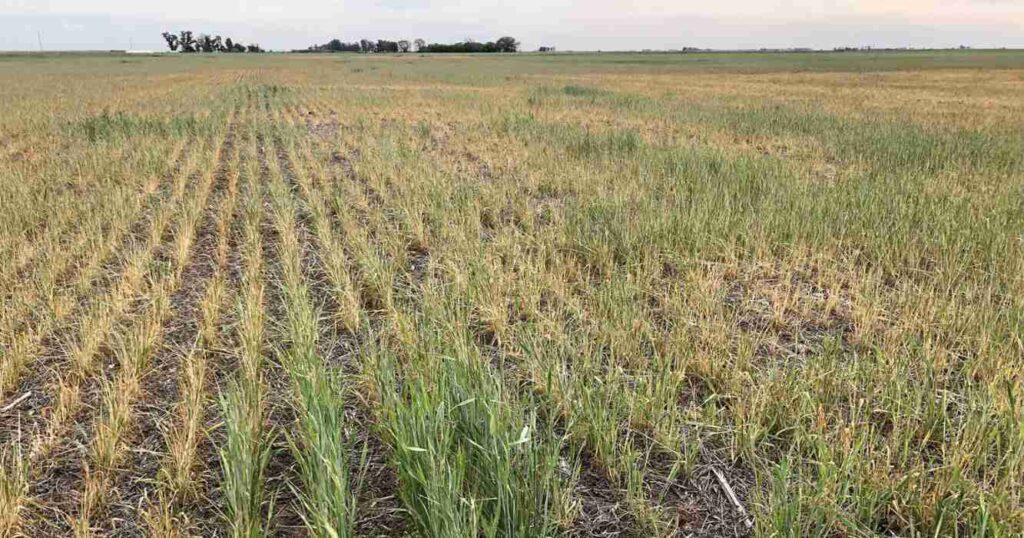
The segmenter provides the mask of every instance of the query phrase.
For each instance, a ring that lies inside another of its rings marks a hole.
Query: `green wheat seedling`
[[[270,456],[271,440],[266,438],[263,428],[262,390],[259,385],[244,381],[232,381],[221,397],[221,411],[223,416],[225,432],[225,444],[219,449],[223,477],[221,484],[225,500],[225,514],[231,536],[238,538],[250,538],[268,535],[269,530],[265,524],[272,509],[264,504],[265,495],[263,491],[266,485],[266,469]]]
[[[302,488],[294,487],[303,507],[303,518],[312,533],[319,536],[352,536],[355,528],[357,486],[351,483],[350,470],[354,445],[347,433],[344,393],[340,377],[328,370],[318,350],[320,316],[314,308],[302,266],[303,247],[298,230],[296,201],[285,185],[279,166],[271,166],[273,178],[270,188],[279,240],[282,265],[280,285],[285,305],[284,334],[286,345],[281,354],[281,362],[291,379],[299,425],[298,434],[289,437],[289,443],[299,467]]]
[[[271,454],[272,438],[264,423],[266,415],[265,391],[263,367],[265,359],[265,333],[262,234],[260,229],[263,213],[261,205],[263,186],[250,183],[241,203],[242,217],[241,249],[244,266],[241,284],[241,297],[237,307],[238,317],[237,330],[239,370],[220,395],[220,409],[223,419],[225,439],[219,449],[221,468],[220,486],[225,499],[224,515],[231,536],[248,538],[267,535],[270,531],[269,524],[274,505],[266,503],[267,467]],[[255,155],[255,141],[250,138],[247,150]]]
[[[358,456],[360,450],[349,436],[345,416],[345,397],[340,380],[324,373],[312,374],[298,381],[297,395],[302,413],[297,435],[288,441],[298,465],[301,487],[296,487],[296,495],[301,500],[304,520],[311,533],[318,536],[343,537],[354,536],[357,511],[357,500],[361,482],[350,470],[363,467]]]
[[[463,326],[432,325],[421,319],[418,351],[414,349],[405,364],[386,351],[377,365],[387,428],[393,442],[400,483],[400,495],[421,532],[430,535],[452,536],[468,533],[489,536],[547,535],[555,532],[566,511],[567,476],[562,476],[564,468],[573,466],[561,459],[563,440],[554,433],[553,425],[540,419],[530,401],[508,391],[492,369],[469,343],[465,313],[450,309],[443,318]],[[451,357],[426,351],[454,343],[457,354]],[[432,299],[423,305],[425,313],[442,307]]]

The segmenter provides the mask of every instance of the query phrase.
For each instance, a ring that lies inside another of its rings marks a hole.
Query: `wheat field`
[[[861,54],[516,55],[511,57],[403,55],[0,56],[0,536],[324,536],[533,537],[548,536],[1021,536],[1024,523],[1024,52],[979,51]]]

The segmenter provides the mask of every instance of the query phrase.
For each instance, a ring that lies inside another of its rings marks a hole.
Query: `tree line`
[[[470,39],[457,43],[452,44],[428,43],[423,39],[394,41],[381,39],[376,41],[367,39],[348,43],[335,39],[321,45],[314,45],[302,50],[297,50],[292,52],[349,52],[372,53],[406,53],[410,52],[433,53],[514,53],[519,51],[521,45],[514,37],[506,36],[494,41],[481,43]]]
[[[233,41],[230,37],[224,38],[218,35],[199,34],[195,36],[192,31],[180,31],[179,33],[163,32],[162,35],[170,51],[175,52],[180,51],[184,53],[213,52],[236,53],[259,53],[265,51],[257,44],[244,45],[240,42]]]

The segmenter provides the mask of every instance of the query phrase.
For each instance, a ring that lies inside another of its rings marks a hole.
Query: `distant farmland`
[[[455,537],[621,536],[1020,536],[1024,524],[1024,52],[969,51],[872,54],[511,55],[507,57],[389,55],[0,56],[0,536],[402,536]]]

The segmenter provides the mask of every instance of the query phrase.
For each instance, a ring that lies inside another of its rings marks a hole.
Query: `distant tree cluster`
[[[447,53],[517,53],[521,44],[512,37],[503,37],[493,42],[481,43],[468,39],[463,42],[452,44],[428,44],[422,39],[417,39],[411,42],[407,40],[392,41],[388,40],[375,40],[363,39],[357,42],[346,43],[338,39],[333,39],[325,44],[311,46],[307,49],[294,52],[350,52],[373,53],[403,53],[414,52]]]
[[[292,52],[350,52],[373,53],[403,53],[413,51],[413,44],[405,40],[396,41],[384,40],[375,40],[363,39],[357,42],[346,43],[338,39],[333,39],[325,44],[311,46],[304,50],[298,50]]]
[[[871,46],[864,46],[856,47],[847,46],[843,47],[836,47],[832,50],[835,52],[885,52],[900,51],[913,50],[915,49],[904,47],[895,47],[897,48],[889,47],[878,48]],[[966,48],[961,45],[961,49]]]
[[[482,43],[471,40],[467,40],[459,43],[451,44],[429,44],[420,49],[420,52],[445,53],[514,53],[519,51],[520,44],[515,38],[506,36],[496,40],[498,41]]]
[[[170,51],[174,52],[193,53],[203,52],[208,53],[216,52],[231,53],[259,53],[265,51],[257,44],[245,45],[239,42],[235,42],[229,37],[225,39],[218,35],[214,36],[203,34],[194,35],[192,31],[180,31],[178,34],[163,31],[162,35]]]

